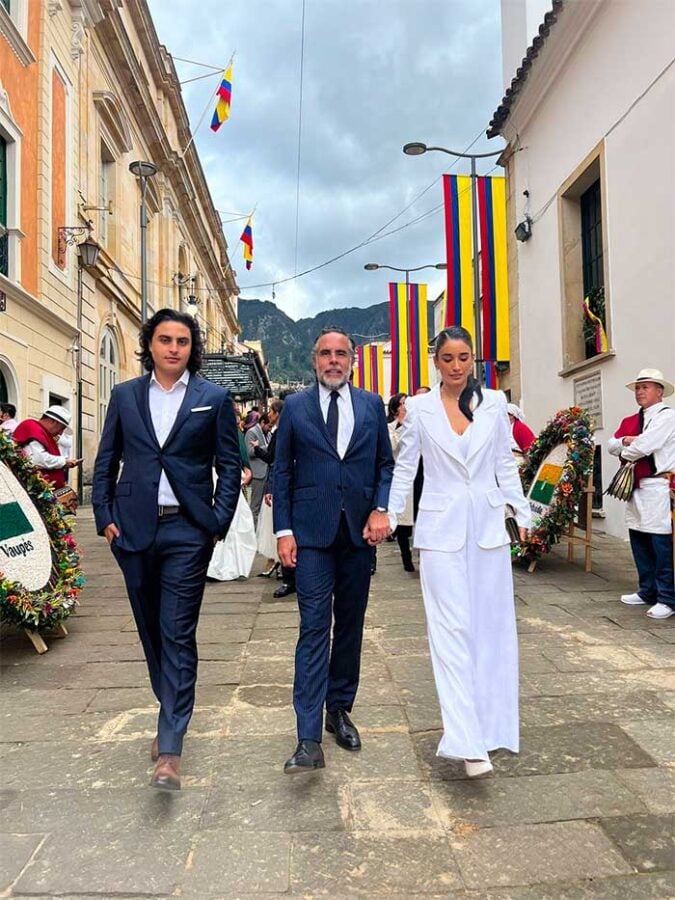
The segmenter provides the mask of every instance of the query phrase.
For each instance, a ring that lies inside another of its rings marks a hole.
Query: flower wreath
[[[588,475],[592,468],[595,443],[593,437],[590,415],[582,407],[574,406],[557,412],[531,446],[519,470],[524,493],[528,493],[540,466],[546,457],[557,445],[566,444],[568,449],[561,477],[555,489],[549,510],[543,517],[533,519],[533,526],[527,540],[514,548],[514,555],[530,563],[550,552],[551,546],[559,541],[561,535],[575,518],[577,508],[586,488]]]
[[[39,473],[26,454],[4,432],[0,431],[0,463],[6,464],[24,488],[37,509],[45,525],[49,537],[52,553],[52,575],[46,587],[37,591],[26,590],[20,583],[12,581],[0,570],[0,621],[7,621],[19,627],[31,630],[49,630],[69,616],[78,604],[77,597],[85,581],[80,566],[80,552],[73,536],[71,528],[64,517],[64,509],[56,498],[51,486]]]

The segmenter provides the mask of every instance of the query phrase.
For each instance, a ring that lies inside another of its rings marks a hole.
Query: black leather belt
[[[181,507],[177,505],[158,505],[158,517],[161,518],[168,516],[175,515],[179,514],[181,511]]]

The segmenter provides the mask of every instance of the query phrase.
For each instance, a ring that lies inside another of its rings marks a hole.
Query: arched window
[[[111,393],[118,380],[118,369],[119,357],[117,345],[113,332],[110,328],[106,326],[101,339],[99,357],[98,402],[98,430],[100,435],[103,428]]]

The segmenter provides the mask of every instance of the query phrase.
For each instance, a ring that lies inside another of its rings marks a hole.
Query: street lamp
[[[477,373],[479,381],[482,385],[484,378],[482,351],[482,336],[481,303],[479,277],[478,236],[477,195],[477,184],[476,159],[488,158],[501,155],[502,150],[479,154],[463,153],[455,151],[442,147],[428,146],[421,142],[412,142],[404,145],[403,152],[410,156],[419,156],[431,151],[442,152],[457,158],[467,158],[471,160],[472,231],[473,251],[474,318],[475,342],[477,353]]]
[[[147,223],[146,200],[147,181],[156,174],[158,169],[152,162],[137,160],[129,164],[129,170],[139,181],[141,193],[140,218],[140,243],[141,265],[141,324],[145,323],[147,316],[147,265],[146,242]]]

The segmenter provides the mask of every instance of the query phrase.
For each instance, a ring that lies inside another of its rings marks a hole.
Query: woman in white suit
[[[461,327],[446,328],[437,338],[434,359],[441,381],[431,392],[408,399],[389,503],[392,523],[403,510],[422,456],[425,476],[413,544],[420,552],[420,571],[433,669],[442,712],[444,734],[437,750],[439,756],[464,759],[468,777],[480,777],[492,773],[489,752],[501,747],[518,752],[518,652],[509,541],[504,522],[506,502],[513,506],[523,539],[532,521],[510,448],[510,429],[504,393],[482,389],[472,374],[474,358],[470,333]]]

